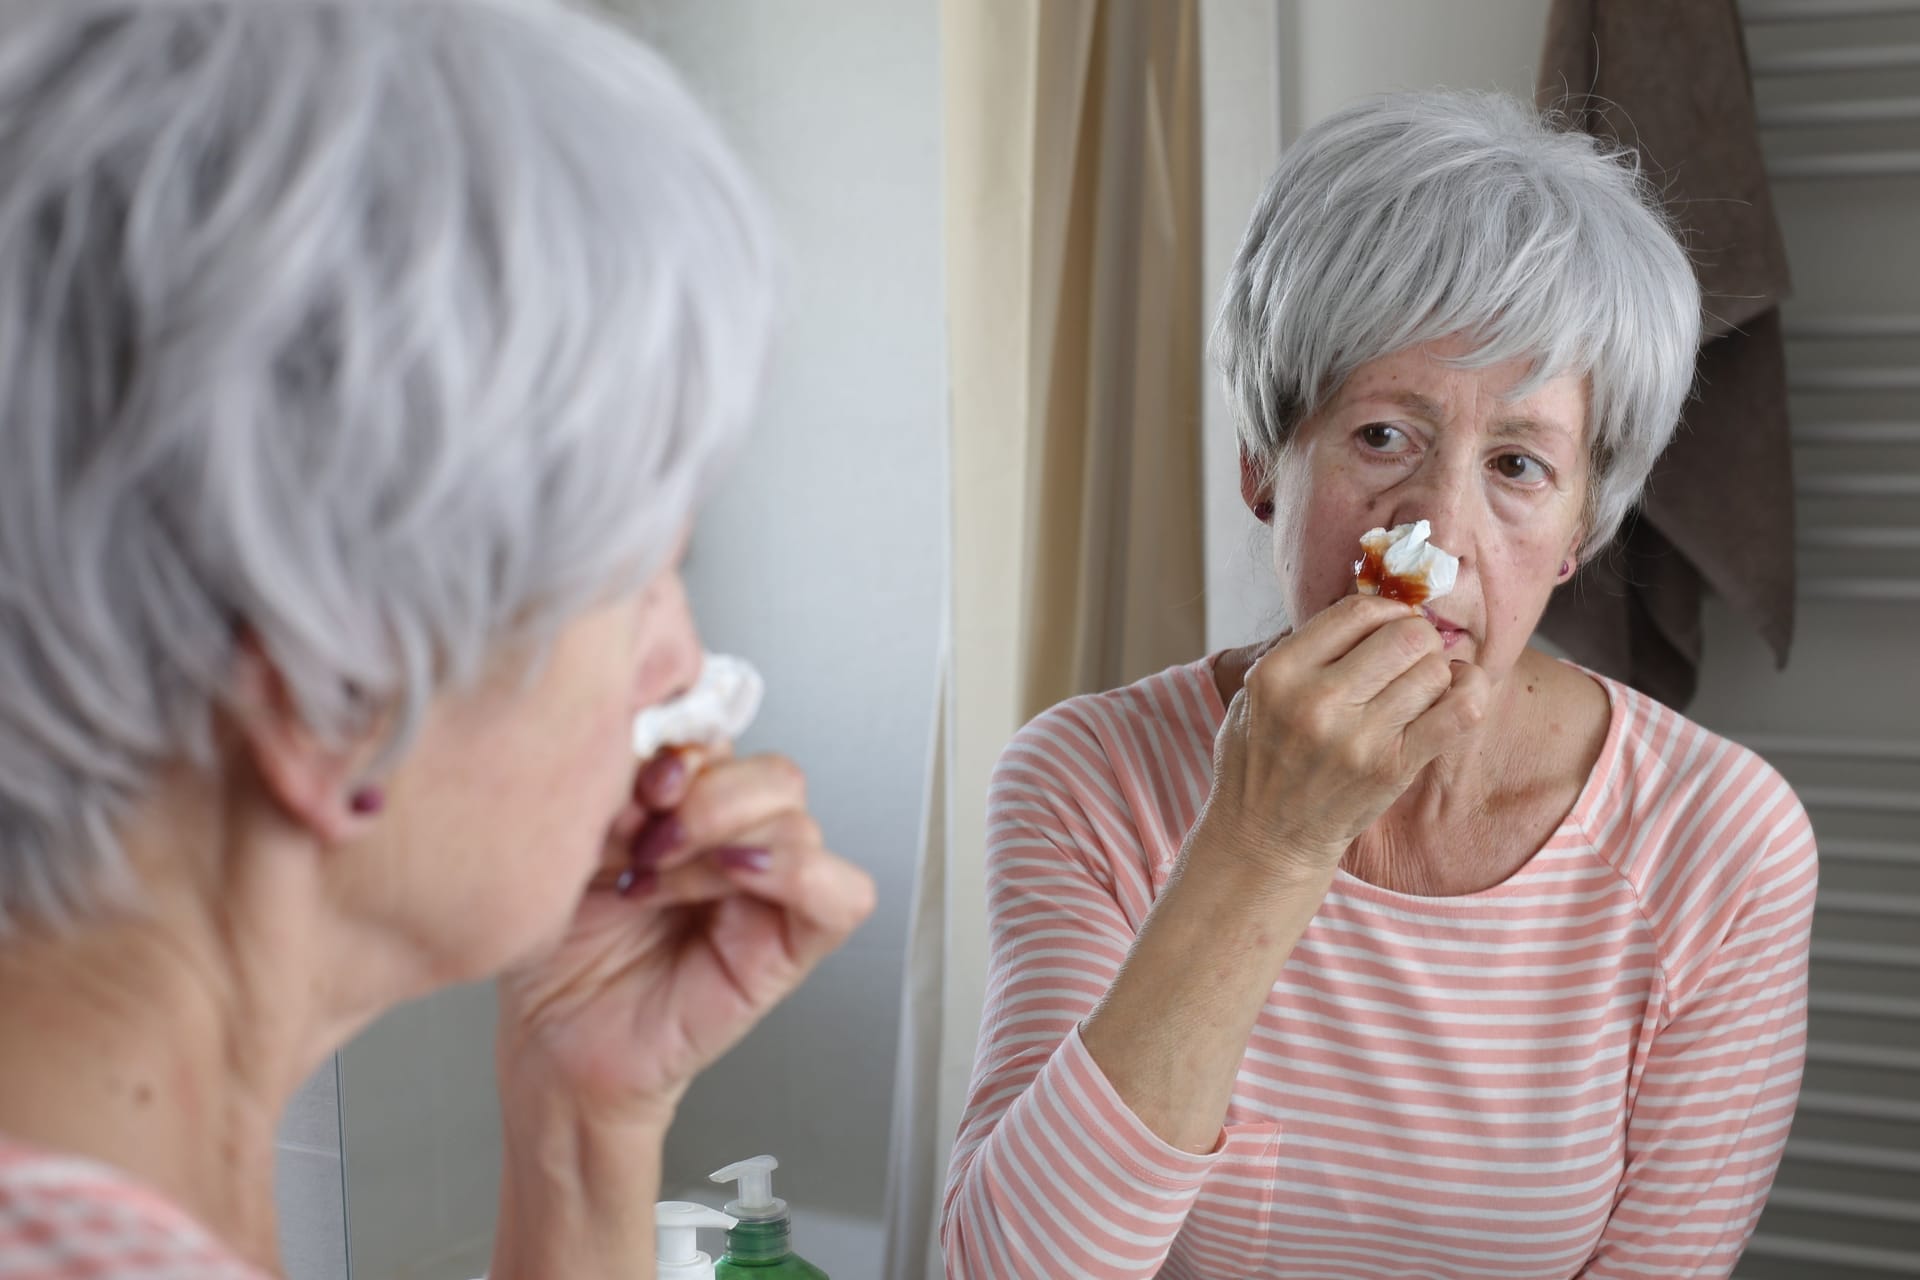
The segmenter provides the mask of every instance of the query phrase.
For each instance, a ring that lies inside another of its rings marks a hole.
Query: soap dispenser
[[[701,1228],[732,1228],[737,1224],[734,1218],[704,1205],[685,1202],[668,1201],[656,1203],[656,1280],[715,1280],[715,1266],[710,1257],[697,1249],[697,1231]]]
[[[716,1280],[829,1280],[825,1272],[791,1252],[791,1219],[786,1202],[773,1196],[771,1174],[779,1165],[772,1155],[762,1155],[732,1164],[710,1175],[712,1182],[737,1182],[738,1198],[728,1203],[725,1211],[739,1220],[727,1233],[727,1250],[715,1268]]]

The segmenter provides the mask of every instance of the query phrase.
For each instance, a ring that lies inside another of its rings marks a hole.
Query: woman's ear
[[[1569,580],[1578,570],[1581,564],[1580,551],[1585,539],[1585,532],[1583,528],[1576,536],[1566,550],[1556,576],[1556,583],[1563,583]]]
[[[1243,501],[1256,518],[1265,523],[1271,522],[1274,512],[1273,493],[1270,468],[1256,461],[1242,444],[1239,451],[1240,487]]]
[[[330,744],[306,723],[284,677],[253,633],[242,633],[237,644],[232,672],[232,722],[257,774],[273,802],[295,824],[308,830],[323,844],[338,844],[366,830],[379,810],[378,791],[367,786],[361,772],[374,754],[370,741],[342,745]]]

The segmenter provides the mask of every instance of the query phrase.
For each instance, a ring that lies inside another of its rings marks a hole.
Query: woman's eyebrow
[[[1493,426],[1492,433],[1496,438],[1511,439],[1557,439],[1564,443],[1575,438],[1577,434],[1556,419],[1518,415],[1498,420]]]
[[[1352,397],[1355,402],[1379,402],[1395,404],[1430,422],[1439,422],[1444,416],[1444,411],[1439,402],[1419,392],[1408,389],[1392,390],[1362,390]]]

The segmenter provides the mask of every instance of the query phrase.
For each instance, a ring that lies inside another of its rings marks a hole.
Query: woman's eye
[[[1405,447],[1405,435],[1397,428],[1386,424],[1374,423],[1362,427],[1358,434],[1361,441],[1367,448],[1380,452],[1397,452]]]
[[[1502,478],[1525,484],[1537,483],[1547,478],[1548,474],[1547,468],[1539,460],[1523,454],[1506,454],[1495,459],[1493,465],[1495,470]]]

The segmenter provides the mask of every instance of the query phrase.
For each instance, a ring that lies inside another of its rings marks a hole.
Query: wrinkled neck
[[[131,906],[97,914],[62,931],[26,930],[0,940],[0,1133],[31,1146],[104,1162],[146,1185],[195,1218],[253,1264],[277,1273],[277,1235],[273,1200],[275,1143],[281,1114],[292,1094],[362,1020],[340,1008],[342,926],[328,913],[322,858],[298,847],[280,847],[248,823],[228,822],[214,803],[189,822],[181,809],[164,803],[146,806],[123,840],[137,883]]]

